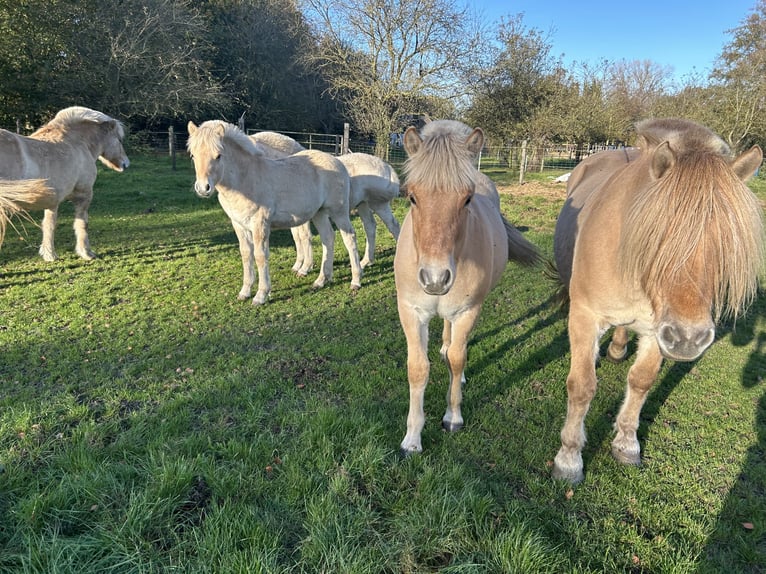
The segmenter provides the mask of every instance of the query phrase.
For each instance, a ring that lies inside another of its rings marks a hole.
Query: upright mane
[[[682,281],[686,265],[693,261],[702,262],[715,287],[713,303],[716,321],[723,313],[735,316],[753,300],[757,286],[757,278],[763,262],[764,250],[761,208],[755,196],[729,167],[732,157],[728,146],[712,132],[703,126],[682,120],[648,120],[638,124],[638,142],[644,156],[648,159],[659,145],[667,141],[677,160],[661,178],[653,179],[647,171],[645,188],[636,193],[626,208],[620,245],[620,268],[627,280],[638,282],[650,297],[660,289],[664,283]]]
[[[213,153],[219,154],[224,150],[224,140],[234,143],[244,151],[250,154],[261,154],[263,153],[250,138],[235,125],[219,120],[209,120],[202,123],[196,132],[191,136],[187,142],[187,149],[193,153],[193,149],[198,149],[201,145],[209,149]]]
[[[476,155],[465,145],[466,138],[472,133],[472,128],[460,122],[442,120],[426,124],[420,133],[423,143],[417,153],[410,155],[404,166],[408,186],[437,189],[446,193],[464,190],[475,185],[477,170],[475,166]]]
[[[125,134],[123,124],[119,121],[99,111],[80,106],[73,106],[61,110],[46,124],[33,133],[34,136],[54,136],[57,134],[65,133],[69,128],[80,123],[87,122],[99,124],[112,122],[115,124],[119,138],[123,139]]]

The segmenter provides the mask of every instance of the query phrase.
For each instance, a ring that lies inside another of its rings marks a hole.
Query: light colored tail
[[[13,216],[19,215],[28,217],[27,210],[55,205],[56,194],[45,179],[31,179],[27,180],[0,180],[0,245],[2,245],[7,227]]]
[[[508,243],[508,257],[509,261],[514,261],[525,266],[532,266],[541,263],[542,259],[536,246],[524,238],[520,231],[503,217],[503,221],[506,231]]]

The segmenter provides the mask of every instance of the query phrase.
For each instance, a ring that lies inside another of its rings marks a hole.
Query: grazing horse
[[[407,431],[400,447],[404,455],[422,451],[421,434],[425,422],[423,403],[430,367],[427,355],[429,321],[437,315],[444,320],[440,355],[448,366],[450,382],[447,397],[447,409],[441,423],[446,430],[455,431],[463,426],[461,406],[468,337],[479,315],[483,301],[500,278],[509,259],[528,265],[539,262],[538,251],[501,215],[499,196],[493,183],[476,169],[475,161],[484,143],[483,131],[455,121],[441,120],[426,124],[421,133],[411,126],[404,134],[404,145],[409,157],[405,165],[407,192],[411,206],[403,222],[394,260],[394,269],[399,317],[407,342],[407,367],[410,395]]]
[[[398,176],[393,167],[376,156],[357,152],[338,156],[338,160],[346,167],[350,178],[350,209],[356,208],[364,227],[366,238],[365,253],[360,263],[363,268],[374,262],[376,227],[374,214],[378,215],[396,240],[399,234],[400,227],[391,209],[391,201],[400,194],[400,184]],[[273,158],[281,158],[306,149],[287,135],[265,131],[249,136],[252,140],[262,145],[263,152]],[[313,265],[313,253],[311,247],[311,235],[309,223],[291,229],[297,252],[296,261],[292,269],[300,276],[305,276]]]
[[[558,273],[569,302],[568,331],[571,349],[571,365],[567,380],[568,401],[566,418],[561,434],[562,445],[554,461],[552,476],[575,483],[583,479],[582,449],[585,442],[584,420],[597,385],[595,366],[601,337],[612,325],[616,327],[606,355],[615,361],[625,358],[629,329],[638,335],[636,360],[628,372],[626,397],[616,419],[612,455],[623,464],[640,464],[640,447],[636,436],[641,408],[665,358],[680,361],[694,361],[715,340],[715,323],[724,313],[736,317],[754,297],[764,253],[762,211],[758,201],[745,184],[762,163],[762,150],[757,146],[734,158],[725,143],[707,128],[683,119],[656,119],[638,123],[638,149],[606,151],[587,158],[574,169],[568,181],[567,199],[556,224],[554,250]]]
[[[356,208],[364,227],[366,238],[365,254],[361,262],[363,268],[373,263],[375,255],[376,223],[373,214],[377,214],[396,241],[400,232],[400,227],[391,209],[391,201],[400,195],[400,184],[398,176],[392,166],[376,156],[357,152],[342,155],[337,158],[345,165],[351,179],[351,207]]]
[[[42,225],[42,243],[39,251],[44,260],[53,262],[57,257],[54,242],[58,205],[65,200],[71,201],[74,206],[74,228],[76,240],[75,252],[84,259],[91,260],[96,256],[90,247],[88,235],[88,210],[93,194],[93,186],[97,176],[96,159],[116,171],[122,172],[130,163],[123,148],[124,129],[121,123],[105,114],[84,107],[74,106],[59,111],[53,119],[30,136],[26,137],[4,130],[0,130],[0,178],[10,180],[45,179],[48,186],[56,191],[55,201],[51,201],[47,195],[38,203],[28,205],[28,210],[45,209]]]
[[[194,189],[198,196],[208,198],[217,190],[220,204],[230,218],[238,238],[243,267],[243,284],[237,298],[241,300],[249,298],[255,278],[253,259],[258,268],[258,288],[252,302],[259,306],[267,301],[271,288],[268,260],[269,256],[269,235],[272,228],[290,228],[312,221],[318,230],[323,247],[322,268],[313,286],[320,287],[332,279],[335,235],[331,221],[338,227],[349,255],[352,272],[351,285],[354,290],[359,288],[362,274],[354,231],[349,214],[349,185],[346,170],[334,157],[323,152],[308,150],[280,159],[271,159],[245,134],[235,126],[221,121],[211,120],[197,126],[191,121],[188,125],[189,138],[187,147],[193,158],[196,175]]]

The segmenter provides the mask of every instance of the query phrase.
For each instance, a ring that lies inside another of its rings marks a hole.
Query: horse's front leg
[[[407,359],[407,371],[409,387],[409,409],[407,419],[406,434],[400,446],[402,454],[406,455],[422,452],[421,435],[425,422],[425,418],[423,405],[426,386],[428,381],[430,366],[427,355],[428,335],[428,321],[418,316],[417,312],[402,301],[398,301],[399,315],[401,324],[406,338],[408,354]]]
[[[640,446],[637,437],[637,431],[639,424],[639,416],[649,390],[653,385],[662,363],[662,357],[655,337],[644,336],[639,339],[636,358],[628,373],[628,382],[625,399],[616,419],[615,428],[617,432],[612,444],[612,454],[620,463],[637,465],[641,463]]]
[[[92,190],[80,197],[73,197],[72,201],[74,205],[74,220],[73,224],[76,242],[75,252],[82,258],[86,260],[91,260],[96,258],[96,254],[91,250],[89,241],[88,230],[88,210],[92,196]]]
[[[233,227],[238,239],[243,271],[243,281],[241,289],[237,296],[237,300],[245,300],[251,297],[252,286],[255,281],[255,273],[253,263],[253,243],[252,236],[249,230],[232,220]]]
[[[462,395],[462,388],[465,383],[465,371],[468,337],[472,330],[479,313],[480,308],[476,307],[461,315],[456,321],[450,322],[445,320],[443,332],[443,342],[441,354],[447,365],[450,379],[447,394],[447,407],[442,422],[442,427],[446,430],[453,432],[459,430],[463,427],[463,420],[461,411]]]
[[[296,275],[302,277],[306,276],[313,266],[313,251],[311,243],[311,236],[310,223],[306,222],[305,224],[290,228],[291,232],[296,248],[296,261],[292,268]]]
[[[266,303],[270,294],[271,286],[269,263],[269,251],[270,223],[264,218],[256,218],[252,225],[252,232],[254,256],[255,262],[258,272],[258,289],[255,296],[252,301],[252,305],[260,305]]]
[[[601,334],[596,320],[588,313],[573,307],[570,310],[568,327],[571,352],[570,370],[567,379],[567,392],[568,396],[566,420],[561,432],[561,447],[555,458],[552,473],[554,478],[567,480],[572,483],[579,483],[583,478],[583,462],[581,453],[586,441],[584,420],[597,387],[595,363],[598,352],[598,341]]]
[[[39,253],[45,261],[54,261],[58,258],[55,250],[54,239],[55,230],[57,222],[57,206],[56,208],[44,210],[44,215],[41,226],[42,230],[42,242],[39,249]]]

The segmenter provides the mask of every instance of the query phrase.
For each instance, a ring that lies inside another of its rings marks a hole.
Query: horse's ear
[[[676,162],[676,156],[674,151],[672,150],[668,141],[664,141],[654,150],[651,161],[650,174],[655,179],[660,179],[666,172],[666,171],[674,166]]]
[[[483,147],[484,143],[484,138],[483,129],[476,127],[466,139],[465,142],[466,147],[475,155],[479,155]]]
[[[193,135],[197,130],[198,129],[196,125],[195,125],[193,121],[189,121],[187,125],[187,130],[189,134],[189,135]]]
[[[414,126],[409,126],[405,132],[403,137],[403,141],[405,149],[410,156],[414,154],[419,150],[422,143],[422,140],[418,131]]]
[[[751,149],[735,158],[731,165],[732,169],[739,178],[744,182],[748,181],[757,171],[763,162],[763,154],[761,149],[758,145],[754,145]]]

